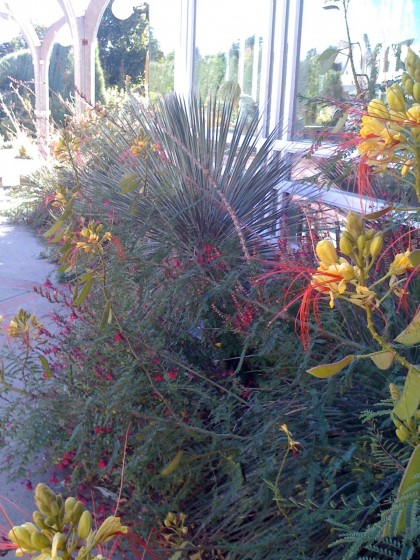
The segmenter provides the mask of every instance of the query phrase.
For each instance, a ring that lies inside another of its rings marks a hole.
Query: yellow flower
[[[411,108],[407,110],[406,115],[408,117],[409,121],[412,121],[417,124],[420,124],[420,104],[414,104]]]
[[[340,264],[329,267],[329,269],[332,273],[333,269],[340,276],[345,280],[348,281],[353,280],[355,277],[355,272],[352,266],[348,262],[343,259],[344,262],[340,262]]]
[[[380,156],[383,156],[384,150],[383,144],[382,144],[375,138],[369,138],[359,143],[357,147],[360,155],[366,157],[373,159],[375,159]]]
[[[15,338],[22,336],[26,339],[28,339],[31,328],[32,330],[32,335],[36,338],[39,336],[44,326],[38,320],[35,315],[30,314],[21,308],[19,308],[18,312],[15,316],[10,322],[8,329],[8,335]]]
[[[316,273],[312,275],[311,285],[314,289],[318,291],[323,292],[329,291],[338,293],[339,289],[339,284],[335,277],[330,275]]]
[[[389,119],[389,112],[386,106],[381,99],[374,99],[370,101],[370,102],[367,109],[369,116],[374,117],[378,117],[382,119]]]
[[[99,236],[98,235],[95,231],[90,228],[92,227],[86,227],[88,228],[83,228],[80,233],[82,236],[87,238],[88,240],[88,242],[92,243],[97,241],[99,240]]]
[[[410,251],[409,249],[404,253],[397,254],[394,258],[394,260],[391,264],[389,270],[391,274],[396,275],[404,274],[407,270],[413,268],[413,267],[409,259]]]
[[[362,126],[360,130],[360,136],[365,139],[373,136],[382,137],[386,135],[387,130],[382,122],[377,119],[377,118],[369,116],[362,116]]]
[[[335,263],[338,263],[338,256],[335,248],[331,241],[325,239],[317,243],[316,252],[323,266],[327,267]]]
[[[92,249],[91,245],[88,244],[90,243],[82,242],[76,242],[76,249],[78,249],[82,250],[86,252],[90,252]]]
[[[93,546],[97,546],[97,545],[108,541],[118,534],[125,533],[129,532],[126,526],[121,525],[120,518],[113,516],[109,516],[102,524],[97,531],[93,533]]]

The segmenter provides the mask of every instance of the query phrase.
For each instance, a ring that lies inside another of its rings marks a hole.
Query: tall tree
[[[4,56],[13,52],[27,48],[27,44],[22,35],[18,35],[9,41],[0,44],[0,58],[4,57]]]
[[[126,20],[118,20],[112,13],[110,5],[105,11],[98,32],[99,54],[107,86],[122,86],[126,75],[130,75],[132,83],[138,83],[143,81],[145,77],[146,58],[149,46],[149,9],[146,3],[140,7],[134,8],[134,13]]]

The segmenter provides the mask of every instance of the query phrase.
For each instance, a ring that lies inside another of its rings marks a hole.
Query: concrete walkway
[[[45,246],[39,238],[38,240],[30,229],[22,225],[9,224],[4,217],[0,217],[0,315],[4,317],[0,331],[2,335],[0,342],[0,359],[9,342],[7,336],[7,326],[20,307],[37,316],[39,320],[48,324],[48,315],[53,306],[44,298],[36,294],[33,290],[34,286],[40,286],[54,271],[54,266],[46,260],[41,258],[42,254],[45,250]],[[28,465],[27,473],[20,480],[10,481],[6,473],[0,471],[0,504],[4,506],[14,522],[25,522],[20,512],[8,504],[6,498],[12,501],[18,506],[30,514],[34,511],[33,490],[38,482],[43,481],[49,483],[50,473],[42,477],[33,475],[31,471],[33,465]],[[50,484],[58,492],[62,488]],[[4,524],[0,511],[0,525]],[[2,390],[0,384],[0,398]]]

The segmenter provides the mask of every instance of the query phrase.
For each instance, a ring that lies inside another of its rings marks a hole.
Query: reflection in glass
[[[339,106],[329,104],[328,100],[348,100],[354,98],[370,99],[383,96],[385,83],[401,75],[408,46],[418,53],[419,47],[418,39],[420,28],[420,3],[415,0],[401,0],[397,2],[390,0],[314,0],[304,3],[300,66],[298,70],[298,95],[299,101],[295,118],[295,138],[312,140],[317,132],[327,126],[331,131],[339,121],[341,114]],[[346,28],[345,14],[347,14],[349,35]],[[350,53],[353,58],[353,67]]]
[[[266,38],[266,30],[268,23],[268,0],[260,0],[257,7],[255,2],[251,0],[214,0],[210,3],[206,0],[197,0],[196,46],[194,72],[195,86],[203,97],[215,92],[235,88],[237,93],[238,105],[250,115],[254,114],[260,103],[261,76],[264,42]]]
[[[175,49],[179,38],[181,6],[179,0],[149,0],[150,31],[149,40],[149,58],[147,68],[147,78],[150,98],[152,98],[159,94],[166,94],[174,90],[174,69]]]

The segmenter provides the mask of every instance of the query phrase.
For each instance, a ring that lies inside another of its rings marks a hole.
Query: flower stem
[[[382,349],[390,352],[394,355],[394,359],[400,363],[404,367],[409,370],[413,367],[411,363],[406,360],[399,352],[397,352],[393,346],[385,341],[377,331],[374,325],[373,320],[373,309],[370,307],[365,307],[366,311],[367,325],[370,333],[373,339],[380,345]]]

